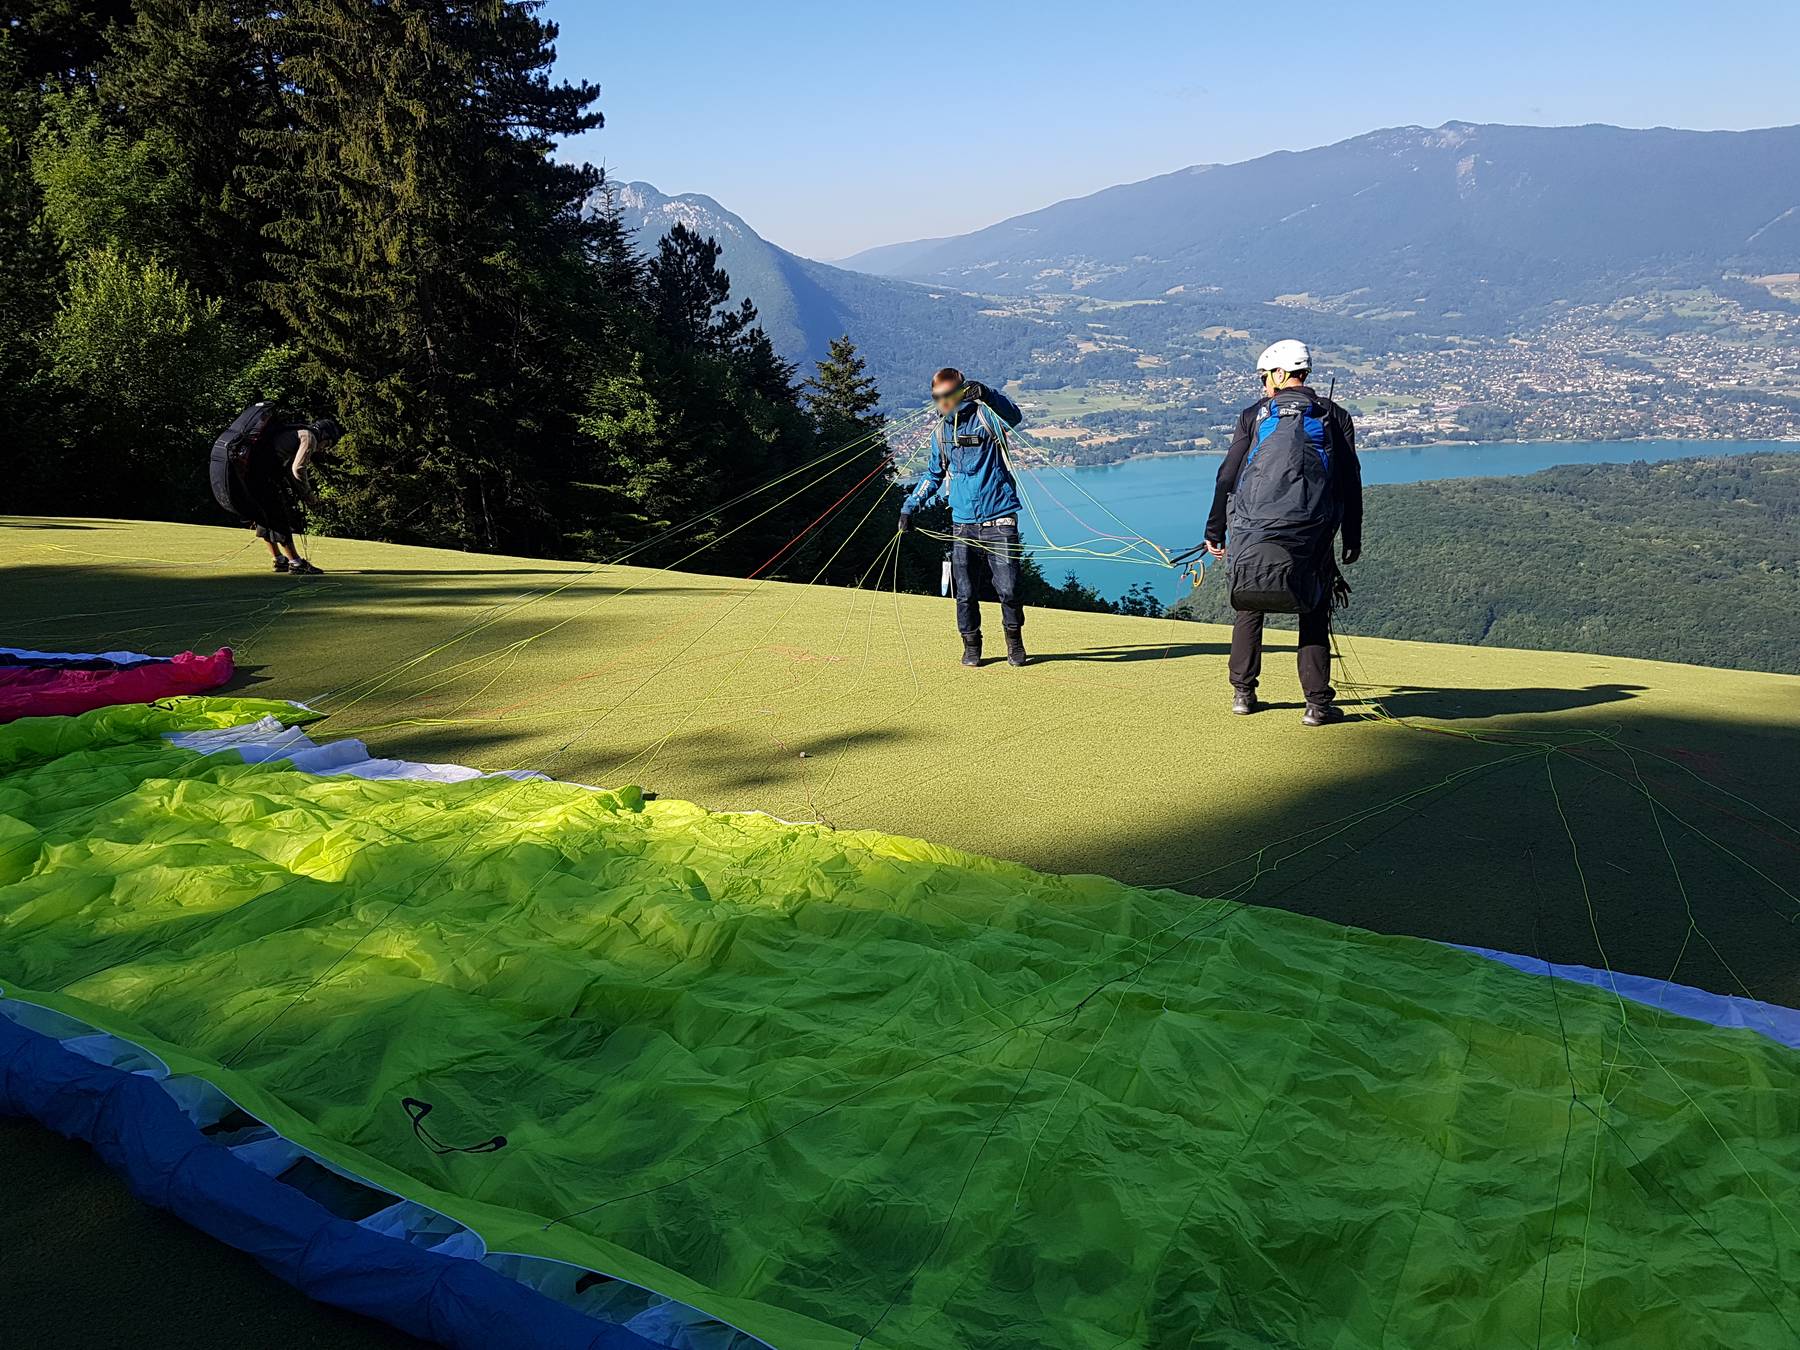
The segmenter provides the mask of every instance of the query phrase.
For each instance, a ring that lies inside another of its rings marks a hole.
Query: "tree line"
[[[1347,633],[1427,641],[1597,653],[1800,674],[1800,454],[1776,453],[1612,465],[1570,465],[1512,478],[1462,479],[1367,488],[1364,557],[1346,572],[1355,591],[1335,625]],[[1229,621],[1223,574],[1215,571],[1195,593],[1172,607],[1172,618]]]
[[[708,568],[749,572],[882,458],[880,401],[847,339],[806,383],[776,354],[749,303],[731,308],[717,244],[678,226],[660,241],[633,241],[608,207],[601,172],[555,158],[558,141],[602,125],[595,86],[550,78],[556,32],[536,3],[302,0],[276,8],[233,0],[38,0],[0,10],[0,410],[16,447],[8,505],[22,510],[218,521],[204,469],[210,440],[248,401],[267,397],[299,416],[333,414],[348,432],[324,474],[318,527],[357,536],[459,548],[604,559],[702,518],[647,561],[669,561],[705,543]],[[793,481],[816,486],[736,532],[720,505],[858,438],[865,450]],[[854,522],[890,483],[878,472],[832,519]],[[840,580],[877,545],[845,548],[825,579]]]
[[[0,414],[11,433],[9,510],[220,522],[206,482],[209,442],[251,400],[270,399],[295,416],[334,415],[347,432],[323,473],[315,528],[351,536],[463,549],[691,566],[716,572],[855,582],[894,532],[881,397],[852,341],[840,338],[807,379],[777,355],[750,302],[733,306],[717,243],[678,225],[658,241],[633,239],[611,207],[602,173],[555,157],[560,140],[602,126],[595,86],[551,78],[557,30],[534,0],[300,0],[278,8],[228,0],[6,0],[0,7]],[[906,590],[937,591],[943,545],[909,535],[885,576]],[[1056,588],[1031,566],[1024,581],[1028,603],[1119,609],[1071,579]]]

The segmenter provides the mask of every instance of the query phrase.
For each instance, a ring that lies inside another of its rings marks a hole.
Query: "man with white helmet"
[[[1265,396],[1240,414],[1232,441],[1220,469],[1205,535],[1206,547],[1215,558],[1225,559],[1235,614],[1229,669],[1235,714],[1256,712],[1265,614],[1290,612],[1298,615],[1298,672],[1306,703],[1303,724],[1316,727],[1342,718],[1330,680],[1329,622],[1334,589],[1340,580],[1332,544],[1341,531],[1343,563],[1355,563],[1362,545],[1362,486],[1352,418],[1344,409],[1308,386],[1313,357],[1305,343],[1289,338],[1265,348],[1257,363]]]

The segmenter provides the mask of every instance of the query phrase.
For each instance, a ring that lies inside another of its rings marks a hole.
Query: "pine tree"
[[[19,34],[0,24],[0,418],[11,446],[36,447],[36,454],[10,454],[8,497],[12,509],[52,511],[62,509],[56,495],[64,483],[68,457],[48,452],[65,439],[61,409],[39,339],[55,313],[62,268],[57,242],[41,219],[42,199],[32,169],[32,148],[42,116],[44,95]]]
[[[827,356],[818,362],[815,374],[806,381],[803,388],[808,407],[822,438],[827,444],[849,441],[880,430],[885,424],[885,418],[876,411],[880,402],[880,393],[854,343],[847,334],[829,341]]]
[[[715,239],[701,236],[679,221],[659,242],[657,254],[648,264],[647,273],[650,296],[659,332],[676,352],[716,352],[725,349],[735,335],[755,319],[755,310],[748,300],[735,315],[718,313],[730,298],[730,279],[719,263],[722,249]]]
[[[249,0],[138,0],[133,21],[114,30],[113,51],[102,70],[100,89],[124,130],[141,141],[157,145],[172,161],[171,183],[180,193],[179,229],[171,231],[163,255],[206,292],[230,296],[247,311],[261,310],[260,284],[267,280],[262,232],[267,216],[245,195],[244,182],[255,173],[253,160],[283,108],[271,59],[252,38],[252,20],[268,9]]]
[[[893,536],[894,514],[880,500],[893,490],[892,476],[885,462],[889,450],[884,433],[885,418],[878,410],[880,393],[852,339],[847,335],[834,339],[801,390],[814,431],[815,455],[834,455],[820,493],[823,502],[808,504],[813,514],[847,490],[855,489],[838,513],[816,537],[796,549],[787,574],[807,581],[815,577],[832,584],[853,584]]]
[[[113,26],[131,21],[132,0],[0,0],[0,33],[4,33],[17,71],[32,83],[50,86],[92,85],[107,49]]]
[[[639,303],[645,294],[646,278],[646,263],[634,246],[633,232],[626,227],[613,184],[603,177],[586,202],[593,234],[592,252],[600,278],[614,306]]]
[[[260,138],[269,166],[250,187],[271,218],[272,305],[291,327],[350,434],[336,500],[339,513],[368,533],[473,547],[526,546],[549,534],[546,486],[564,471],[588,364],[581,335],[599,308],[591,251],[598,233],[581,209],[600,175],[553,159],[555,139],[600,126],[594,85],[550,83],[556,27],[539,19],[536,0],[396,0],[377,6],[346,0],[299,0],[253,23],[253,36],[278,58],[286,124]]]

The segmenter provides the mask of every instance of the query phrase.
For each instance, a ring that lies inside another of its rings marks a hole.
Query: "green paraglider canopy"
[[[149,1052],[335,1168],[465,1224],[488,1252],[548,1258],[649,1287],[780,1347],[1426,1346],[1791,1344],[1800,1310],[1790,1197],[1800,1180],[1800,1057],[1772,1036],[1651,1007],[1624,986],[1539,975],[1453,947],[1094,877],[1059,877],[889,834],[834,830],[538,779],[371,759],[357,742],[314,743],[293,704],[187,699],[0,726],[0,1006],[47,1008]]]

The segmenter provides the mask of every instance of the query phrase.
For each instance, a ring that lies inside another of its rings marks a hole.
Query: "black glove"
[[[966,383],[962,391],[962,397],[967,400],[986,402],[991,394],[986,385],[979,381],[971,380]]]
[[[903,534],[910,532],[913,527],[913,513],[910,511],[902,511],[899,517],[899,532]]]
[[[1343,563],[1347,565],[1355,564],[1360,557],[1361,550],[1360,545],[1354,546],[1346,544],[1343,549]]]

